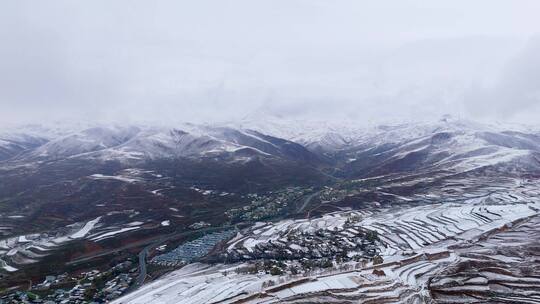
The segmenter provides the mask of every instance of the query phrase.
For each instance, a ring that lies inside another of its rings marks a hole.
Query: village
[[[287,208],[293,206],[293,203],[297,201],[305,195],[313,190],[312,188],[289,187],[282,190],[272,191],[262,194],[250,194],[246,195],[252,200],[250,204],[240,208],[231,209],[225,212],[225,215],[229,218],[232,223],[245,222],[250,222],[273,219],[274,218],[285,215]]]
[[[127,260],[105,271],[101,271],[96,269],[80,273],[75,276],[71,276],[66,273],[58,275],[49,275],[42,282],[35,284],[27,291],[21,291],[7,294],[0,298],[0,303],[37,303],[52,304],[56,303],[67,304],[98,303],[105,303],[117,298],[126,292],[132,283],[136,275],[137,269],[132,260]]]
[[[149,262],[152,264],[163,266],[173,267],[182,266],[206,255],[219,243],[232,237],[237,232],[234,230],[225,230],[225,231],[210,233],[192,241],[187,242],[168,252],[156,256]]]
[[[239,241],[231,240],[226,251],[222,255],[224,260],[228,262],[265,259],[282,260],[319,260],[328,261],[328,259],[343,262],[353,260],[357,261],[362,260],[371,260],[378,255],[380,246],[379,238],[377,232],[365,230],[353,224],[358,220],[355,216],[351,216],[342,227],[322,228],[311,230],[307,230],[293,229],[282,235],[276,238],[269,239],[266,241],[249,242],[252,240],[239,239]]]

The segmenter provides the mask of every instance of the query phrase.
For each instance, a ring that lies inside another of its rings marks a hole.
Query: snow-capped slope
[[[268,116],[261,117],[249,117],[237,122],[228,123],[224,125],[238,128],[254,130],[258,132],[293,141],[303,145],[313,151],[324,152],[335,151],[346,146],[352,141],[359,138],[365,131],[365,127],[361,127],[355,122],[339,122],[315,121],[289,120]]]
[[[54,139],[41,146],[30,153],[28,156],[39,159],[55,159],[69,157],[85,153],[108,149],[122,144],[128,141],[140,131],[137,127],[95,127],[87,129]]]
[[[467,120],[457,119],[450,117],[444,117],[440,120],[385,124],[365,124],[355,121],[341,121],[337,122],[317,121],[289,121],[274,117],[265,116],[256,118],[248,118],[244,120],[226,125],[255,130],[262,133],[290,140],[315,149],[320,149],[325,152],[330,152],[361,145],[375,146],[393,144],[403,144],[440,133],[459,133],[476,134],[495,145],[508,146],[513,144],[512,149],[517,145],[525,147],[538,149],[540,130],[529,126],[510,124],[482,124]],[[497,136],[504,137],[497,140]]]
[[[232,160],[247,160],[256,157],[270,157],[298,161],[314,161],[317,157],[303,146],[288,140],[270,136],[251,130],[236,129],[220,126],[183,124],[172,127],[127,126],[103,126],[93,127],[46,138],[39,138],[29,144],[17,146],[18,142],[4,140],[0,141],[0,151],[6,155],[4,159],[10,158],[17,155],[17,161],[54,160],[70,159],[115,160],[123,162],[143,161],[159,159],[194,158],[220,158]]]
[[[47,142],[45,138],[30,136],[32,135],[20,134],[10,134],[5,136],[0,136],[0,161],[7,160],[25,151],[39,146]]]
[[[509,131],[503,127],[497,127],[472,123],[464,121],[446,121],[424,124],[413,124],[391,127],[378,128],[375,132],[365,134],[361,141],[357,141],[344,149],[342,155],[361,168],[369,170],[376,174],[382,174],[390,172],[429,170],[451,170],[457,172],[464,172],[484,167],[513,162],[529,163],[538,168],[538,163],[534,161],[534,155],[540,152],[540,137],[535,133],[524,133],[513,130]]]
[[[395,125],[362,126],[353,122],[330,123],[326,122],[288,121],[281,119],[263,118],[223,124],[180,124],[170,127],[134,126],[98,126],[69,132],[69,130],[50,132],[45,136],[36,138],[30,133],[18,133],[24,140],[16,141],[5,135],[0,137],[0,160],[16,157],[18,161],[33,160],[60,160],[66,158],[94,159],[99,161],[114,160],[125,162],[139,162],[148,160],[188,158],[198,159],[213,158],[225,161],[244,161],[259,157],[266,157],[322,164],[321,160],[331,163],[347,174],[358,175],[378,175],[393,172],[428,170],[443,170],[466,171],[488,166],[513,162],[538,166],[537,155],[540,151],[540,132],[523,126],[489,125],[448,118],[431,122],[393,124]]]
[[[287,121],[279,118],[263,116],[256,119],[250,118],[240,122],[229,124],[284,138],[301,144],[314,153],[334,160],[342,172],[347,175],[365,176],[386,174],[390,172],[417,172],[423,170],[449,170],[457,172],[468,171],[484,167],[511,163],[536,167],[540,166],[537,155],[540,151],[540,132],[536,129],[526,126],[502,124],[490,125],[446,117],[436,121],[400,123],[385,125],[362,125],[355,121],[326,122]]]
[[[203,133],[195,129],[188,130],[182,129],[149,129],[141,132],[131,140],[122,145],[95,154],[98,158],[117,159],[126,156],[132,158],[141,160],[146,159],[172,158],[181,157],[201,157],[238,152],[243,149],[248,149],[255,153],[265,154],[264,152],[237,142],[228,140],[215,132],[211,132]]]

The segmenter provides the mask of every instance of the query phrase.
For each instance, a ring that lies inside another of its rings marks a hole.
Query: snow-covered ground
[[[303,303],[341,303],[345,302],[376,303],[421,303],[429,297],[428,286],[429,279],[449,266],[464,260],[463,255],[468,252],[467,247],[476,244],[481,248],[486,241],[492,244],[512,239],[508,244],[523,244],[531,242],[530,235],[516,231],[528,231],[525,225],[532,219],[538,218],[540,210],[540,200],[536,187],[524,188],[515,193],[493,193],[482,198],[477,198],[458,203],[443,203],[412,207],[395,208],[376,212],[364,212],[350,211],[327,214],[319,218],[307,220],[285,220],[274,223],[258,223],[230,240],[226,250],[245,248],[246,252],[253,251],[258,244],[268,242],[281,243],[291,231],[309,231],[320,229],[341,233],[347,219],[358,218],[354,225],[360,228],[378,232],[380,253],[383,260],[382,264],[374,265],[370,262],[346,262],[327,269],[312,270],[307,274],[274,276],[266,274],[239,274],[234,270],[247,264],[214,265],[192,264],[171,273],[112,303],[122,303],[294,303],[298,300]],[[485,283],[489,280],[496,280],[493,273],[483,273],[476,284],[474,280],[460,288],[442,280],[434,287],[451,292],[452,287],[463,292],[468,288],[473,292],[491,291]],[[496,254],[488,258],[508,263],[517,260],[519,256]],[[538,279],[525,279],[527,286],[533,286],[538,283]],[[523,282],[513,278],[504,278],[508,282]],[[536,225],[533,231],[540,230],[540,225]],[[294,248],[295,244],[289,244],[289,248]]]
[[[123,164],[151,159],[178,159],[222,156],[228,160],[243,160],[255,157],[285,157],[293,144],[303,157],[312,155],[328,157],[338,150],[336,163],[345,165],[337,169],[352,169],[362,173],[365,164],[380,160],[383,170],[373,173],[372,177],[379,177],[410,164],[407,174],[423,173],[422,182],[430,183],[443,174],[454,175],[475,170],[474,178],[483,179],[480,169],[490,166],[500,170],[510,163],[512,170],[522,167],[539,168],[540,138],[538,130],[519,126],[483,125],[465,121],[445,119],[437,122],[397,124],[378,126],[360,126],[346,123],[300,122],[253,120],[234,124],[203,125],[181,124],[169,127],[129,126],[101,126],[43,130],[22,129],[0,133],[0,147],[5,147],[4,164],[19,161],[24,164],[78,158],[92,160],[120,160]],[[458,258],[454,247],[460,244],[475,243],[536,214],[540,208],[538,187],[523,189],[497,189],[498,183],[491,186],[495,193],[476,199],[472,193],[464,193],[459,201],[445,200],[444,191],[461,191],[471,178],[408,197],[391,193],[390,187],[406,187],[419,180],[396,179],[380,185],[378,193],[405,202],[402,209],[370,209],[366,211],[343,211],[326,214],[317,219],[285,220],[274,223],[261,223],[243,231],[226,245],[227,251],[236,251],[248,257],[264,244],[286,244],[285,252],[309,250],[300,242],[287,241],[287,235],[293,231],[312,233],[321,230],[346,236],[362,231],[377,231],[380,239],[379,251],[385,262],[380,268],[385,275],[373,274],[370,265],[350,265],[355,271],[336,270],[310,275],[308,282],[296,277],[278,277],[232,274],[235,265],[193,265],[174,273],[134,293],[149,303],[199,303],[226,302],[259,293],[265,301],[292,301],[297,297],[325,292],[339,296],[359,299],[372,293],[376,300],[401,297],[407,290],[419,295],[426,281],[422,278]],[[97,218],[90,221],[69,226],[55,234],[13,236],[0,241],[0,267],[9,272],[36,261],[67,242],[88,239],[97,242],[142,228],[142,223],[102,227],[104,222]],[[116,180],[126,183],[145,182],[145,173],[127,169],[120,172],[106,174],[102,171],[85,173],[86,180]],[[224,191],[192,188],[207,197],[230,195]],[[291,286],[274,289],[262,288],[264,282],[275,280],[274,285],[295,281]],[[498,258],[510,263],[515,257],[497,253]],[[0,233],[9,232],[11,224],[1,224]],[[161,187],[146,189],[155,195],[161,195]],[[352,228],[344,226],[350,218],[358,218]],[[433,203],[425,206],[406,206],[419,201]],[[13,221],[26,215],[10,214],[7,218]],[[172,225],[169,221],[159,218],[162,226]],[[456,287],[441,284],[441,289]],[[350,239],[342,238],[343,242],[350,243]],[[140,300],[133,296],[134,303]]]
[[[129,183],[133,183],[141,180],[134,178],[130,178],[123,176],[114,176],[99,174],[93,174],[89,176],[90,178],[98,180],[116,180]]]
[[[174,303],[178,304],[197,303],[217,303],[240,294],[257,292],[261,290],[263,281],[271,276],[269,275],[237,275],[234,270],[241,265],[219,265],[213,266],[196,263],[186,266],[179,270],[169,274],[161,279],[146,285],[135,292],[111,303],[130,303],[151,304]]]
[[[10,272],[17,271],[20,266],[35,263],[52,252],[52,251],[69,242],[82,239],[88,236],[96,227],[101,219],[101,216],[84,223],[78,223],[68,226],[63,229],[63,233],[52,234],[35,234],[23,235],[0,240],[0,267]]]
[[[139,229],[141,227],[135,226],[133,227],[127,227],[103,233],[100,233],[90,236],[90,240],[98,242],[99,241],[110,238],[117,235],[122,233]]]
[[[74,239],[81,238],[87,235],[95,226],[99,221],[102,218],[100,217],[99,217],[95,219],[87,222],[82,228],[70,236],[70,238]]]

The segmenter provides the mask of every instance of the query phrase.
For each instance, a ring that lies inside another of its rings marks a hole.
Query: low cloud
[[[478,1],[427,2],[419,0],[388,1],[328,1],[282,0],[253,2],[248,0],[218,1],[113,1],[98,0],[81,3],[65,0],[40,1],[8,0],[0,5],[0,121],[37,122],[50,119],[61,120],[199,121],[232,120],[260,111],[293,118],[380,120],[391,118],[424,118],[448,113],[486,119],[517,118],[532,113],[538,98],[534,81],[538,79],[538,39],[534,40],[522,51],[526,41],[540,26],[536,13],[540,8],[538,1],[524,1],[517,6],[508,2]]]
[[[504,67],[501,72],[498,79],[491,86],[474,86],[467,90],[465,96],[465,103],[467,108],[471,115],[486,118],[495,117],[496,119],[529,122],[538,122],[540,111],[540,35],[530,40],[526,47],[516,56],[510,60]]]

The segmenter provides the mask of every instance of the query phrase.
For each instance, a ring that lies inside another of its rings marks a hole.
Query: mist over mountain
[[[0,2],[0,303],[228,304],[313,303],[336,304],[453,304],[474,303],[523,304],[540,303],[540,4],[537,0],[506,1],[342,0],[245,0],[151,1],[134,0],[50,1],[10,0]]]
[[[452,5],[428,3],[421,1],[359,3],[348,1],[335,5],[322,1],[274,1],[257,4],[242,0],[218,4],[208,1],[192,4],[166,1],[160,5],[141,1],[121,1],[113,5],[103,1],[81,4],[57,0],[39,4],[23,1],[5,1],[0,12],[0,37],[4,42],[0,54],[0,101],[2,123],[29,123],[56,120],[87,120],[91,122],[209,122],[236,120],[260,110],[292,119],[327,120],[356,120],[383,123],[388,119],[424,119],[449,114],[475,120],[494,121],[535,122],[539,104],[535,78],[538,69],[538,21],[534,13],[538,8],[536,1],[524,1],[518,6],[503,2],[479,1],[473,3],[458,1]]]

